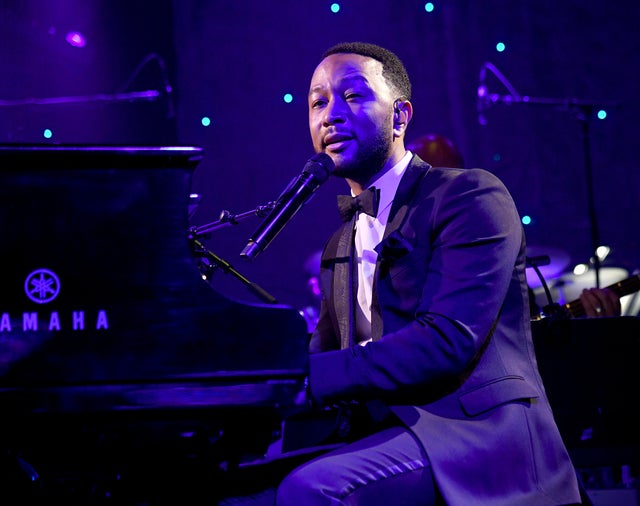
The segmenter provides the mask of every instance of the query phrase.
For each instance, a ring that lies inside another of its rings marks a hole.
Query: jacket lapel
[[[404,221],[410,206],[414,205],[413,200],[421,179],[425,176],[431,166],[419,158],[418,156],[414,155],[403,176],[400,182],[393,201],[388,220],[383,237],[383,242],[393,233],[399,229]],[[372,340],[377,342],[382,336],[384,331],[381,311],[379,305],[377,288],[381,258],[378,254],[374,276],[372,291],[372,308],[371,312],[372,326]]]
[[[349,347],[353,341],[355,333],[354,304],[355,286],[354,267],[354,241],[355,215],[349,222],[345,223],[337,239],[334,272],[333,295],[334,307],[341,345],[342,349]]]
[[[414,155],[414,156],[400,182],[391,208],[388,222],[385,230],[383,239],[387,238],[389,235],[399,229],[404,220],[418,187],[418,182],[427,174],[430,165]]]

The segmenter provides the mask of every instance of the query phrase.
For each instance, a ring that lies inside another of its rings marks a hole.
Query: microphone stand
[[[593,258],[596,288],[600,288],[600,261],[597,250],[599,246],[599,236],[593,186],[592,163],[591,159],[590,120],[594,108],[603,107],[617,106],[617,103],[596,103],[572,99],[559,99],[543,97],[533,97],[525,95],[520,95],[504,76],[493,64],[486,62],[481,69],[482,91],[479,87],[479,99],[486,102],[483,111],[487,109],[492,105],[497,103],[512,104],[517,103],[561,106],[565,109],[573,112],[576,118],[580,122],[583,144],[584,169],[587,187],[587,200]],[[485,69],[490,69],[511,93],[507,95],[501,95],[494,93],[489,93],[484,82]]]
[[[36,97],[32,97],[21,99],[8,100],[0,99],[0,107],[14,107],[36,105],[36,106],[45,105],[70,104],[102,102],[109,103],[147,101],[155,101],[160,99],[166,94],[168,108],[167,115],[168,118],[173,118],[175,114],[172,98],[173,89],[169,81],[167,68],[163,59],[157,53],[150,53],[140,62],[125,84],[115,93],[106,94],[104,93],[89,95],[82,95],[51,97],[40,98]],[[142,91],[137,91],[125,92],[134,79],[145,65],[152,60],[157,60],[160,68],[162,80],[164,88],[164,92],[154,89],[150,89]]]
[[[97,102],[108,103],[128,102],[129,103],[145,101],[147,102],[158,101],[164,96],[160,90],[150,89],[149,90],[117,93],[109,94],[104,94],[65,96],[40,98],[34,97],[21,99],[9,100],[0,99],[0,108],[4,108],[24,106],[36,106],[66,104],[97,103]],[[167,117],[172,118],[174,114],[170,95],[167,91],[168,108]]]
[[[235,215],[226,210],[221,211],[219,220],[199,227],[191,227],[188,234],[195,255],[201,259],[200,268],[203,279],[209,282],[216,269],[221,268],[226,274],[230,274],[243,283],[250,291],[264,302],[272,304],[278,304],[277,299],[267,292],[257,284],[249,280],[235,269],[232,265],[221,258],[205,247],[198,239],[200,237],[209,237],[211,231],[228,226],[237,224],[241,221],[251,216],[265,217],[275,206],[275,202],[271,202],[265,205],[259,206],[254,210]]]
[[[530,257],[526,257],[526,268],[533,268],[541,283],[544,289],[545,295],[547,299],[547,304],[543,306],[540,312],[534,320],[539,320],[544,317],[548,317],[556,319],[561,318],[566,318],[566,314],[563,313],[560,306],[557,302],[554,302],[548,285],[542,273],[538,267],[550,264],[550,258],[547,254],[542,256]],[[532,293],[530,288],[529,294],[531,297]]]
[[[31,105],[50,105],[63,104],[82,103],[105,102],[109,103],[120,102],[151,101],[158,100],[163,94],[157,90],[146,90],[142,91],[121,93],[68,96],[37,98],[30,98],[10,100],[6,100],[0,99],[0,107],[9,107]]]

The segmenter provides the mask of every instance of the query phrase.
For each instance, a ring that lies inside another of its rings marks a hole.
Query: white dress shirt
[[[362,346],[371,340],[371,310],[373,278],[377,257],[374,247],[378,245],[382,239],[389,215],[391,206],[401,178],[412,157],[412,153],[408,151],[404,157],[390,170],[381,176],[370,185],[380,189],[380,196],[377,217],[374,218],[364,213],[359,213],[356,221],[355,242],[358,282],[356,312],[356,339]]]

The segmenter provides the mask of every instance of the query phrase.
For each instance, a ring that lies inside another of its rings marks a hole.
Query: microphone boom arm
[[[232,214],[227,210],[223,210],[220,214],[220,218],[216,221],[197,227],[191,227],[189,230],[189,238],[192,239],[207,235],[211,232],[230,225],[235,225],[247,218],[253,216],[263,217],[275,207],[276,203],[272,201],[265,205],[261,205],[253,210],[238,214]]]

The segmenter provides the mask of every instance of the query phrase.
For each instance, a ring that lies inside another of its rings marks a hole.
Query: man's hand
[[[584,308],[587,317],[600,317],[621,316],[621,307],[620,298],[612,290],[605,288],[591,288],[589,289],[584,289],[580,296],[580,300]]]

